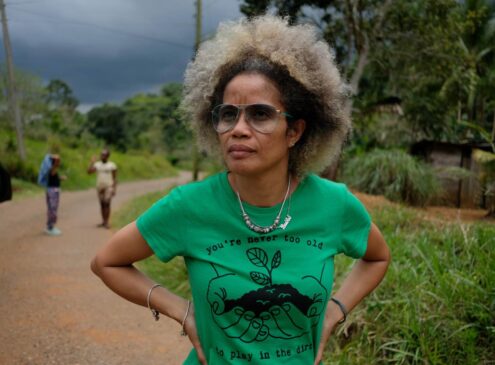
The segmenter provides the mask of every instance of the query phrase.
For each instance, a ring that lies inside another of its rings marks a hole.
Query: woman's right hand
[[[191,303],[190,307],[189,314],[186,319],[184,326],[185,331],[187,334],[192,344],[196,351],[199,362],[203,365],[207,365],[207,361],[200,342],[197,330],[196,322],[195,317],[194,303]]]

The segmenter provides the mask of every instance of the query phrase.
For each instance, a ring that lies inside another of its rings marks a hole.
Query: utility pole
[[[10,113],[13,118],[15,126],[17,139],[18,151],[20,157],[23,162],[26,158],[26,154],[23,137],[23,132],[20,109],[17,98],[17,94],[15,85],[13,64],[12,57],[12,53],[7,24],[7,20],[4,0],[0,0],[0,8],[4,45],[5,49],[8,79],[7,95],[8,99]]]
[[[200,45],[201,41],[202,19],[202,0],[196,0],[196,33],[194,54],[196,55]],[[198,181],[199,169],[200,155],[197,143],[193,143],[193,149],[192,153],[193,161],[192,165],[193,173],[193,181]]]

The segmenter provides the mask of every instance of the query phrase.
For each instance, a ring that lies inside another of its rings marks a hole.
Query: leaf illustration
[[[251,279],[255,282],[260,285],[266,285],[270,284],[270,277],[265,274],[257,272],[250,272]]]
[[[247,255],[249,259],[255,266],[262,267],[266,267],[267,265],[268,259],[267,255],[265,251],[259,248],[252,248],[247,250]]]
[[[279,249],[274,255],[273,260],[272,258],[271,268],[272,270],[280,266],[281,262],[281,252]]]

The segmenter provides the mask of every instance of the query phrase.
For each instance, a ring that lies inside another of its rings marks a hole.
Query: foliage
[[[15,69],[16,89],[21,111],[21,119],[26,137],[43,140],[49,139],[51,135],[56,134],[65,138],[76,145],[84,133],[85,117],[75,109],[79,103],[68,84],[61,80],[52,80],[45,87],[41,78],[23,70]],[[13,129],[8,112],[6,96],[6,78],[5,71],[1,68],[0,87],[2,91],[0,95],[0,129]]]
[[[495,356],[495,292],[492,284],[495,280],[495,228],[493,224],[429,221],[416,210],[384,202],[381,207],[371,211],[372,219],[380,228],[392,252],[392,262],[385,278],[378,288],[353,311],[345,325],[339,328],[330,339],[325,354],[325,365],[407,364],[416,365],[424,364],[443,365],[488,364]],[[180,295],[190,298],[190,291],[183,259],[178,257],[165,264],[153,256],[139,263],[139,267],[155,280]],[[138,198],[117,212],[121,226],[133,220],[164,193],[156,193]],[[336,284],[337,289],[355,261],[338,255],[335,262]]]
[[[114,146],[121,151],[126,151],[128,147],[127,143],[130,136],[126,133],[126,127],[124,124],[125,113],[123,109],[116,105],[104,104],[104,105],[96,107],[90,110],[87,115],[88,126],[88,130],[98,138],[104,141],[108,144]]]
[[[46,109],[45,100],[46,94],[46,90],[40,77],[24,70],[14,69],[14,76],[16,84],[17,97],[21,111],[21,116],[24,124],[29,125],[36,123],[41,119],[43,114]],[[0,69],[0,127],[15,127],[9,121],[10,118],[8,114],[9,111],[7,103],[7,71],[5,66],[1,64]]]
[[[15,149],[14,138],[12,134],[5,133],[0,135],[0,146],[8,146],[0,151],[0,161],[13,178],[21,179],[29,182],[36,183],[39,166],[46,153],[59,153],[61,157],[60,175],[67,175],[67,180],[62,182],[63,189],[74,190],[93,187],[95,183],[95,175],[87,175],[87,169],[92,156],[98,156],[102,148],[96,147],[85,148],[87,147],[75,148],[67,145],[57,138],[52,138],[48,141],[42,141],[26,139],[27,160],[22,163],[16,155],[11,149]],[[125,154],[113,150],[110,159],[118,165],[118,181],[125,181],[143,179],[149,179],[175,175],[176,171],[163,156],[143,152],[129,151]]]
[[[282,15],[288,15],[293,22],[310,22],[316,24],[325,40],[334,48],[337,60],[355,95],[353,107],[354,119],[358,127],[369,122],[370,113],[374,113],[375,107],[390,99],[395,99],[402,107],[403,115],[397,122],[407,125],[412,140],[431,139],[455,142],[466,140],[479,140],[479,135],[458,122],[469,121],[487,128],[495,113],[495,2],[491,0],[427,0],[409,1],[405,0],[365,1],[347,0],[326,1],[318,0],[244,0],[240,6],[245,15],[256,15],[272,10]]]
[[[87,127],[90,132],[110,145],[114,146],[123,151],[130,149],[144,149],[153,153],[166,153],[170,161],[174,164],[181,160],[189,159],[192,136],[191,132],[187,129],[186,124],[178,108],[180,103],[182,85],[175,83],[170,83],[163,86],[159,94],[138,94],[128,99],[121,105],[113,105],[105,104],[89,110]]]
[[[13,196],[13,200],[15,201],[26,198],[38,195],[45,191],[42,187],[36,184],[24,180],[13,178],[11,180]]]
[[[79,104],[78,100],[74,97],[73,92],[69,85],[62,80],[56,79],[50,81],[46,87],[47,93],[47,100],[48,104],[54,107],[66,107],[74,110]]]
[[[439,195],[439,185],[432,168],[424,163],[415,159],[403,151],[397,150],[375,150],[368,153],[354,157],[344,165],[343,180],[351,186],[359,190],[370,194],[383,195],[393,201],[403,202],[414,205],[419,205],[423,206],[431,200]]]
[[[495,318],[494,288],[490,283],[495,279],[495,254],[491,248],[495,242],[495,227],[489,224],[448,223],[439,221],[431,222],[412,210],[392,205],[387,206],[372,212],[374,222],[379,226],[391,248],[393,260],[385,279],[378,289],[352,315],[351,321],[330,340],[327,364],[433,364],[444,365],[479,364],[486,363],[495,356],[495,333],[493,325]],[[352,265],[352,260],[340,257],[336,262],[337,287]]]

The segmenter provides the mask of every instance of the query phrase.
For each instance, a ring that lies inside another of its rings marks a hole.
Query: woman
[[[45,233],[52,236],[57,236],[62,233],[60,229],[55,226],[58,218],[58,209],[60,197],[60,182],[66,178],[65,176],[59,176],[58,170],[59,170],[61,160],[59,154],[46,154],[40,168],[38,179],[38,183],[46,188],[47,219],[47,224],[45,229]]]
[[[270,15],[221,25],[214,39],[204,43],[186,72],[183,106],[193,121],[202,146],[222,157],[227,170],[201,182],[178,187],[114,236],[100,251],[92,262],[92,269],[113,291],[133,302],[150,308],[156,318],[162,313],[178,321],[194,347],[185,364],[234,364],[247,362],[269,364],[320,364],[324,347],[333,329],[384,277],[390,258],[389,251],[378,229],[372,223],[362,204],[343,186],[313,175],[332,163],[351,127],[346,106],[346,90],[327,45],[317,39],[315,30],[308,26],[289,26],[285,20]],[[166,261],[178,255],[185,257],[193,296],[193,304],[154,283],[131,265],[153,254]],[[339,289],[332,294],[334,256],[341,253],[360,259]]]

